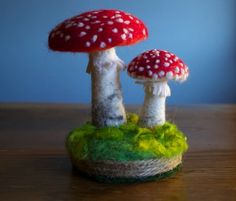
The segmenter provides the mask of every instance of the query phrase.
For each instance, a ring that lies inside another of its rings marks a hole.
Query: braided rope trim
[[[105,176],[111,178],[135,178],[148,177],[158,175],[158,174],[167,172],[173,169],[182,163],[182,155],[178,155],[178,156],[168,159],[164,158],[147,160],[131,161],[122,162],[120,161],[101,161],[81,160],[77,161],[73,160],[72,161],[73,164],[81,171],[91,176]]]

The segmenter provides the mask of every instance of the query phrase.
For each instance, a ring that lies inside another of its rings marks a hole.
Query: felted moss
[[[139,117],[135,114],[131,114],[127,118],[128,122],[118,127],[97,128],[90,123],[85,124],[79,128],[77,128],[70,132],[66,140],[66,147],[72,157],[76,160],[86,159],[91,160],[108,160],[123,161],[144,160],[156,158],[170,158],[183,153],[188,149],[186,136],[173,124],[167,121],[164,125],[153,128],[142,128],[137,125]]]

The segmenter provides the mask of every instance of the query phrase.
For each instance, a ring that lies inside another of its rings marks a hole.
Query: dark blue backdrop
[[[236,68],[235,64],[236,48],[236,0],[174,0],[170,1],[162,0],[140,0],[136,1],[106,0],[0,0],[0,102],[47,102],[88,103],[90,99],[90,76],[85,73],[87,58],[86,54],[53,53],[47,49],[47,37],[50,30],[58,23],[64,19],[89,10],[101,8],[117,8],[131,13],[142,19],[149,28],[149,39],[134,46],[117,48],[118,54],[125,62],[129,62],[133,57],[145,50],[155,48],[165,49],[173,52],[183,59],[189,66],[191,73],[188,81],[182,84],[171,83],[172,95],[167,101],[172,104],[222,103],[236,103]],[[125,103],[141,103],[143,99],[143,90],[141,86],[136,84],[123,72],[121,78]]]

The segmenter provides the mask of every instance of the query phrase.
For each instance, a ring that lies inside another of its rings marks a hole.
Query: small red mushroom
[[[125,122],[126,118],[120,86],[119,75],[119,71],[125,67],[124,62],[117,57],[114,47],[130,45],[137,43],[147,38],[148,36],[147,28],[141,20],[131,14],[118,10],[93,10],[95,11],[86,12],[66,20],[61,23],[52,30],[49,36],[49,48],[56,51],[75,52],[84,52],[89,54],[89,61],[87,69],[87,72],[91,73],[92,81],[92,120],[93,124],[99,127],[108,126],[117,126]]]
[[[136,78],[140,81],[136,82],[143,84],[145,89],[145,98],[143,106],[141,111],[139,125],[146,127],[153,127],[157,125],[163,125],[165,122],[165,105],[166,97],[171,95],[170,89],[167,83],[168,80],[175,80],[181,82],[186,80],[189,74],[188,68],[184,62],[172,53],[162,50],[150,50],[143,53],[133,59],[128,66],[128,73],[131,77]]]

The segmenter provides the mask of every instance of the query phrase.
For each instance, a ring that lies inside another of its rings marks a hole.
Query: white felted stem
[[[148,82],[144,83],[145,93],[145,98],[144,103],[141,110],[139,124],[141,126],[150,128],[158,125],[162,125],[166,122],[165,115],[165,107],[166,97],[171,95],[170,94],[170,89],[166,81],[162,81],[164,82]]]
[[[116,53],[114,48],[106,50],[97,52],[89,54],[89,65],[87,71],[91,73],[92,85],[92,122],[95,126],[99,127],[112,126],[118,126],[126,122],[126,117],[121,90],[119,74],[119,71],[125,67],[123,61],[119,59]]]

